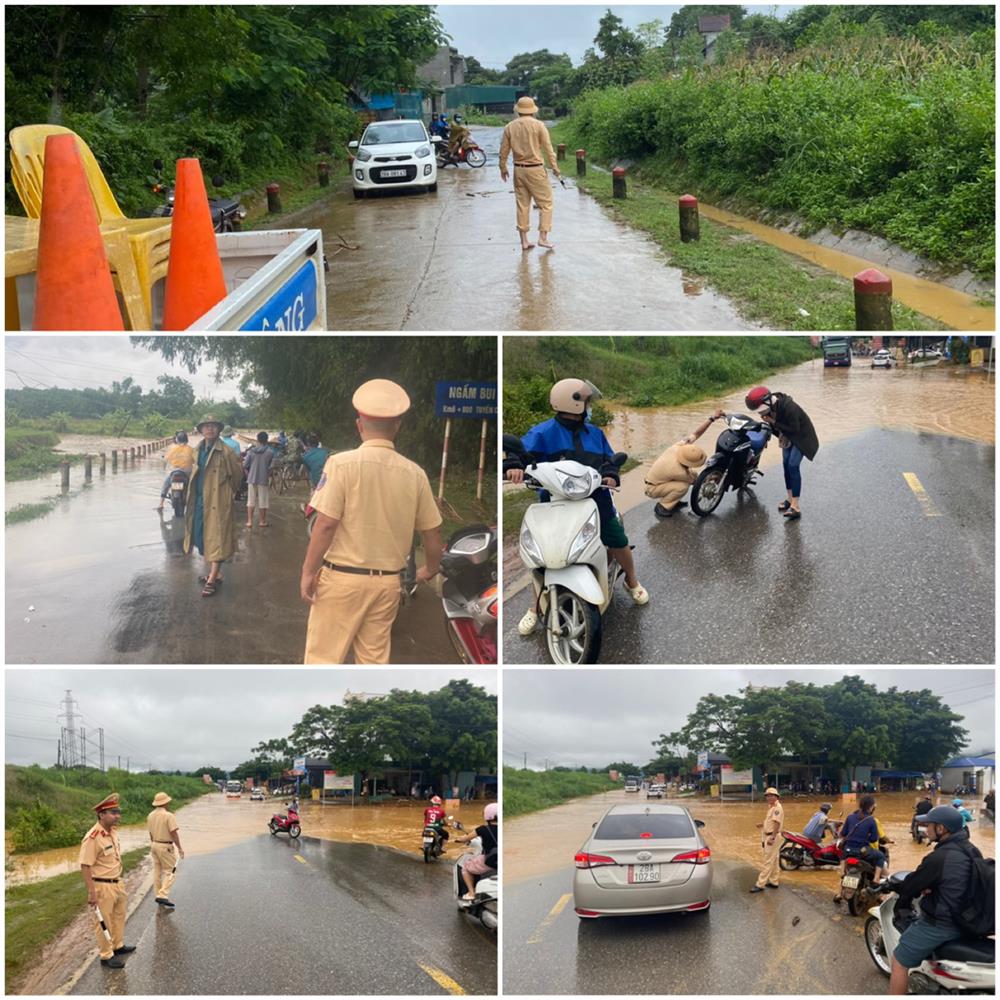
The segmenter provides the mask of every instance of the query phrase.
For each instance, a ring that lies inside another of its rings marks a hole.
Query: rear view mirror
[[[357,149],[359,145],[358,141],[353,140],[348,143],[348,148],[353,149]]]
[[[611,461],[614,465],[620,468],[622,466],[628,461],[628,454],[621,452],[613,454]]]
[[[705,822],[701,820],[697,819],[693,820],[697,828],[702,828],[705,826]]]
[[[158,172],[162,172],[164,168],[164,163],[161,158],[156,158],[153,162],[154,169]]]
[[[212,181],[213,186],[217,187],[222,187],[224,183],[224,179],[221,175],[217,174],[213,176]]]
[[[525,454],[525,450],[520,438],[515,435],[505,432],[502,436],[502,443],[503,449],[507,452],[519,455]]]

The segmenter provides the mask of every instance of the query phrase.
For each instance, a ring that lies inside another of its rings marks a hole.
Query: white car
[[[443,140],[437,137],[431,138],[421,120],[392,120],[370,123],[359,141],[348,143],[355,156],[352,166],[353,191],[355,198],[364,198],[369,191],[393,189],[415,189],[432,192],[437,190],[437,167],[435,145]]]
[[[892,353],[886,349],[879,349],[872,357],[871,368],[883,367],[888,369],[892,367],[894,360]]]

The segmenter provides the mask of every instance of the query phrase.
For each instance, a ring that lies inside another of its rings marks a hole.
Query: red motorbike
[[[838,866],[844,857],[835,843],[822,845],[798,833],[782,831],[783,841],[779,854],[779,865],[782,870],[791,871],[804,867],[820,868],[830,866]]]
[[[476,144],[469,139],[455,152],[450,151],[447,147],[439,148],[437,155],[437,164],[440,169],[450,165],[460,166],[463,162],[473,168],[479,168],[485,165],[487,161],[486,153]]]
[[[273,814],[269,824],[269,828],[272,836],[281,833],[287,833],[290,838],[299,838],[301,830],[298,812],[294,808],[290,807],[287,814]]]

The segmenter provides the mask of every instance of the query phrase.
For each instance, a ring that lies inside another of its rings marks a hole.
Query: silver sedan
[[[694,820],[686,809],[678,805],[654,803],[614,805],[596,822],[590,836],[575,855],[574,896],[575,913],[582,918],[605,916],[652,914],[679,911],[696,912],[709,910],[712,880],[711,852],[700,833],[701,821]]]

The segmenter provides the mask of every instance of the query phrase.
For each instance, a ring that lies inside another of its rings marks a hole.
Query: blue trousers
[[[783,470],[786,489],[791,491],[793,497],[798,498],[801,493],[802,481],[800,467],[803,457],[802,453],[795,445],[791,445],[783,450]]]

